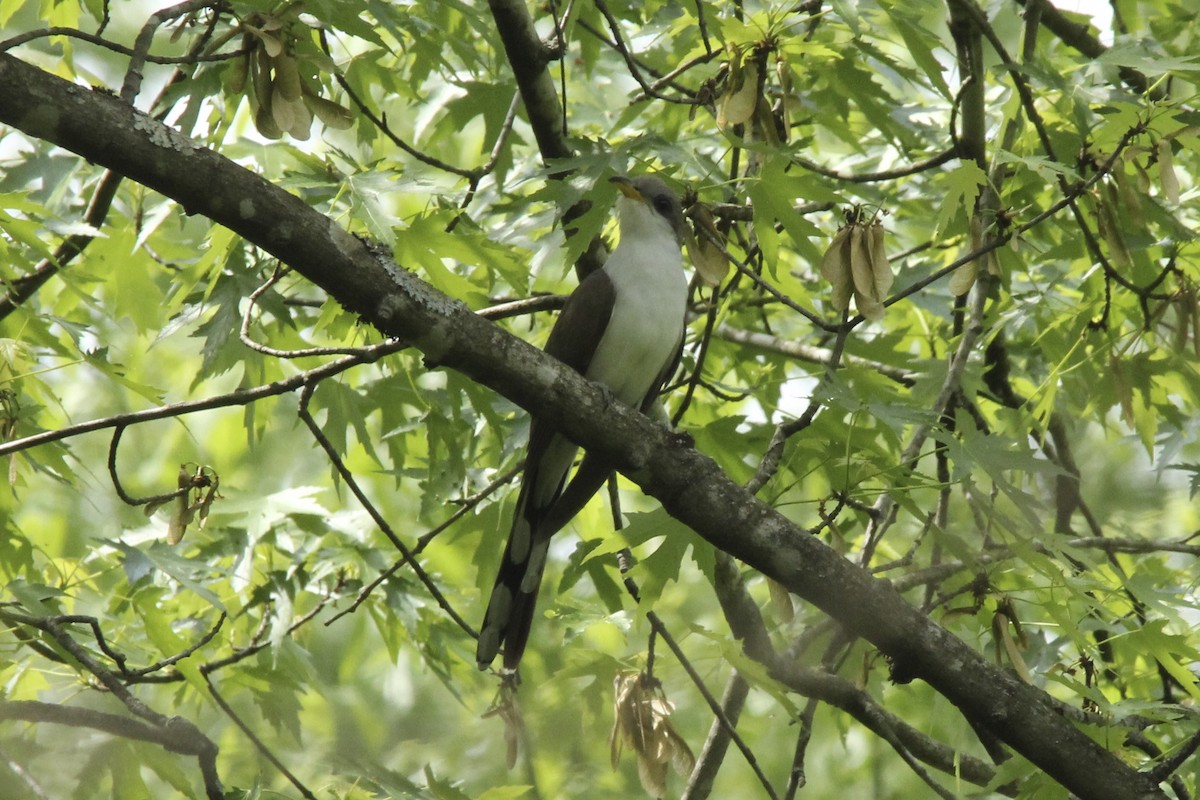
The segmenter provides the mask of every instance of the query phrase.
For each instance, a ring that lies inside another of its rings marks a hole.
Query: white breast
[[[674,356],[683,335],[687,294],[687,283],[679,247],[673,235],[661,236],[625,236],[603,267],[614,284],[615,298],[611,319],[587,371],[587,377],[603,384],[624,402],[635,407],[640,405],[656,378]]]

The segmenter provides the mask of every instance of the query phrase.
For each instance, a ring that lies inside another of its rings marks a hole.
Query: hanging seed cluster
[[[671,725],[669,718],[674,707],[667,699],[658,681],[644,673],[619,673],[614,680],[614,725],[610,739],[611,766],[616,769],[624,745],[633,750],[637,756],[639,776],[644,789],[652,797],[661,798],[667,795],[666,779],[669,767],[673,767],[678,775],[685,776],[691,773],[696,760],[687,744]]]
[[[718,127],[724,130],[745,126],[740,133],[748,139],[774,145],[787,144],[790,128],[789,113],[801,103],[793,88],[792,71],[785,53],[781,49],[775,36],[769,35],[762,40],[748,45],[726,44],[727,57],[714,78],[701,86],[697,98],[699,104],[713,109]],[[768,63],[774,54],[774,77]],[[692,107],[693,116],[697,106]]]
[[[234,94],[246,91],[253,110],[255,126],[259,133],[268,139],[279,139],[286,133],[299,140],[308,140],[314,117],[330,128],[347,129],[353,124],[351,111],[323,97],[301,73],[301,61],[294,54],[294,48],[286,27],[288,21],[280,17],[264,17],[255,15],[243,21],[243,55],[232,63],[228,86]]]
[[[878,219],[864,220],[860,213],[852,213],[847,224],[839,228],[822,259],[820,273],[832,286],[831,303],[836,310],[844,313],[853,294],[857,311],[868,320],[877,321],[883,317],[885,309],[883,304],[892,285],[894,277],[885,251],[885,231]]]
[[[690,206],[687,214],[692,224],[694,235],[687,243],[689,255],[697,273],[706,286],[715,287],[720,285],[728,273],[729,264],[724,251],[724,239],[717,226],[711,210],[701,202],[697,201]]]

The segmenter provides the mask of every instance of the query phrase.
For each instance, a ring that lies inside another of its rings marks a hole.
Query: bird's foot
[[[686,431],[673,430],[669,432],[668,437],[671,445],[681,448],[695,448],[695,441],[691,434]]]

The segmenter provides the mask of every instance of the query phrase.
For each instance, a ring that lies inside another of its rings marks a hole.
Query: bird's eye
[[[659,195],[653,198],[653,205],[656,210],[665,216],[669,215],[671,211],[671,202],[670,198],[664,195]]]

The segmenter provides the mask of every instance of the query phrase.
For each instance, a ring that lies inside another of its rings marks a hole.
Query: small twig
[[[794,339],[779,337],[755,331],[749,331],[723,324],[718,326],[715,333],[720,338],[749,347],[768,351],[804,362],[827,366],[833,363],[834,350],[805,344]],[[849,354],[842,354],[841,361],[844,365],[869,369],[904,386],[912,387],[916,381],[916,374],[907,369]]]
[[[612,36],[612,40],[607,42],[623,57],[630,74],[642,89],[646,96],[673,103],[687,105],[696,105],[696,100],[689,98],[680,98],[662,94],[644,78],[637,62],[626,46],[618,22],[603,0],[594,0],[595,7],[605,18]]]
[[[446,233],[452,232],[465,217],[466,210],[474,199],[484,176],[493,172],[503,152],[504,148],[513,128],[520,106],[520,95],[518,91],[513,96],[504,120],[491,150],[488,161],[479,169],[478,173],[468,179],[468,188],[459,204],[458,212],[445,228]]]
[[[759,288],[765,291],[778,301],[807,319],[815,325],[823,330],[831,331],[836,329],[816,314],[796,302],[762,278],[756,271],[748,266],[743,260],[736,257],[715,237],[706,230],[702,232],[714,246],[718,247],[726,258],[740,274],[748,278]]]
[[[143,71],[156,30],[167,22],[177,18],[214,5],[214,0],[183,0],[185,1],[156,12],[149,17],[136,38],[122,88],[119,96],[128,103],[133,104],[140,89],[143,78]]]
[[[672,426],[678,425],[686,413],[691,404],[697,387],[703,384],[702,378],[712,336],[716,323],[720,294],[719,287],[713,287],[713,301],[709,304],[705,317],[705,325],[704,330],[699,339],[699,345],[691,377],[687,382],[687,388],[683,398],[671,419]]]
[[[141,730],[153,730],[156,735],[150,741],[158,742],[171,751],[198,757],[208,796],[212,800],[220,800],[224,797],[215,768],[217,746],[188,720],[180,716],[168,717],[152,709],[134,695],[116,674],[102,665],[63,628],[62,624],[78,621],[95,622],[93,618],[59,617],[36,617],[0,609],[0,615],[12,622],[17,622],[43,631],[70,655],[80,667],[93,675],[103,687],[124,704],[129,711],[149,724]],[[104,651],[113,658],[111,650],[105,646]],[[51,707],[67,711],[66,707],[56,705]],[[97,633],[97,641],[103,641],[103,636]],[[106,715],[115,719],[124,719],[113,715]]]
[[[250,643],[243,647],[237,648],[229,655],[201,664],[197,668],[200,674],[207,676],[223,668],[243,660],[261,651],[271,644],[267,636],[271,626],[271,618],[265,614],[250,639]],[[165,684],[183,680],[184,676],[176,670],[161,672],[153,672],[143,669],[122,674],[127,683]],[[343,586],[340,578],[337,585],[327,594],[309,611],[292,622],[286,630],[286,635],[291,636],[300,628],[312,620],[332,601],[334,596]],[[194,652],[198,646],[188,648]]]
[[[708,735],[680,800],[703,800],[711,794],[713,784],[728,751],[730,739],[727,725],[719,718],[715,718],[710,726]],[[721,706],[728,721],[735,724],[740,717],[750,688],[748,681],[735,669],[730,672],[721,700]]]
[[[36,780],[24,767],[4,751],[0,749],[0,763],[19,780],[35,800],[52,800],[51,798]]]
[[[962,266],[982,257],[1003,246],[1014,238],[1031,230],[1073,204],[1076,199],[1084,194],[1094,185],[1110,173],[1120,155],[1142,131],[1139,125],[1128,130],[1118,142],[1109,158],[1098,168],[1095,174],[1071,188],[1069,194],[1039,213],[1022,225],[1002,231],[997,231],[989,241],[885,300],[883,305],[887,307],[922,290],[931,284],[949,275]],[[854,318],[851,322],[861,321],[861,315]]]
[[[221,611],[216,622],[201,638],[178,653],[142,668],[134,670],[126,670],[122,664],[121,668],[123,675],[138,676],[150,674],[169,667],[194,654],[213,640],[227,618],[226,612]]]
[[[566,300],[566,295],[536,295],[531,297],[517,300],[500,302],[496,305],[477,311],[478,315],[492,320],[496,320],[543,311],[561,309]]]
[[[258,307],[258,300],[277,283],[289,270],[277,264],[268,280],[250,294],[239,331],[239,338],[247,347],[265,355],[276,358],[287,359],[316,356],[345,355],[361,355],[368,347],[314,347],[291,350],[277,349],[254,341],[250,335],[251,318],[253,310]]]
[[[1185,743],[1178,746],[1169,758],[1165,759],[1149,771],[1150,778],[1156,783],[1165,781],[1191,757],[1200,747],[1200,731],[1196,731]]]
[[[176,489],[170,492],[146,497],[133,497],[127,493],[120,481],[117,466],[117,455],[120,440],[127,426],[119,423],[114,429],[108,452],[107,467],[115,492],[124,503],[131,506],[142,506],[165,503],[188,493],[191,489],[191,485]]]
[[[810,698],[798,719],[798,732],[788,781],[783,800],[794,800],[798,790],[806,785],[806,775],[805,764],[808,745],[811,740],[814,717],[820,703],[816,698]]]
[[[824,389],[833,379],[840,365],[842,355],[850,330],[849,324],[843,323],[836,336],[826,369],[813,392],[809,403],[798,418],[778,424],[776,428],[755,474],[746,484],[747,491],[756,494],[777,472],[787,440],[810,425],[822,405],[820,399]]]
[[[429,155],[410,144],[391,129],[384,116],[379,115],[360,97],[340,71],[335,70],[332,74],[338,84],[361,113],[394,144],[406,153],[424,164],[468,180],[487,174],[480,168],[462,168],[448,163]],[[326,55],[332,58],[332,54],[325,31],[318,30],[319,39],[322,49]]]

